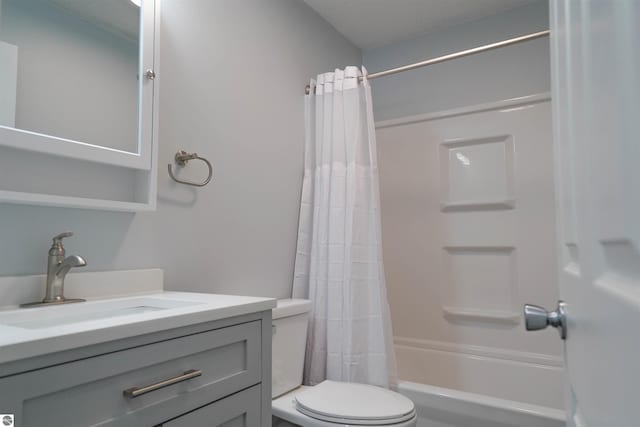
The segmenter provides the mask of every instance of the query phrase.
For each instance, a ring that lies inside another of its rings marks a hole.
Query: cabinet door
[[[161,427],[260,427],[261,386],[257,385],[231,396],[200,408],[165,423]]]

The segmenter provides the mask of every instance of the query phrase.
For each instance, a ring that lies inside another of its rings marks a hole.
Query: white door
[[[560,261],[560,297],[567,303],[568,335],[565,344],[567,375],[567,408],[569,425],[579,427],[636,427],[640,425],[640,0],[551,0],[553,118],[558,190]]]

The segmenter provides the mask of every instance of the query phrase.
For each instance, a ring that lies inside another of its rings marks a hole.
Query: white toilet
[[[413,402],[404,396],[393,391],[369,385],[330,381],[326,381],[312,387],[302,386],[303,366],[309,314],[311,304],[309,300],[294,299],[278,300],[277,308],[273,309],[272,399],[273,426],[281,427],[293,424],[304,427],[375,426],[415,427],[417,418]]]

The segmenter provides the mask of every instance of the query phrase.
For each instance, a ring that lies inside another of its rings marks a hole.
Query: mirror
[[[140,138],[142,82],[140,77],[141,63],[141,13],[139,1],[129,0],[0,0],[0,127],[3,131],[16,130],[28,137],[53,137],[39,139],[40,144],[63,142],[96,146],[138,155],[142,152]]]
[[[0,203],[26,204],[133,212],[155,209],[157,188],[157,160],[159,79],[158,75],[160,16],[160,0],[0,0]]]

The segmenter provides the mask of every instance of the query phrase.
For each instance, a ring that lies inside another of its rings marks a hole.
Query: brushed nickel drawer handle
[[[188,370],[182,374],[153,384],[141,387],[134,387],[127,389],[123,391],[124,396],[130,398],[134,398],[153,391],[175,384],[191,379],[198,377],[202,375],[202,370]]]

